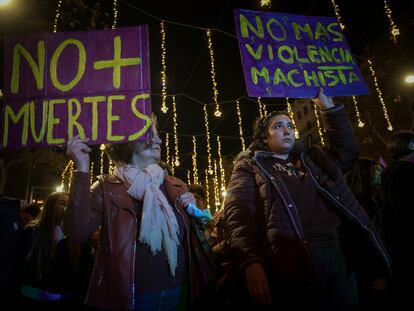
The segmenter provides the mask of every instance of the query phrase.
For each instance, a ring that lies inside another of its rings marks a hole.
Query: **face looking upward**
[[[289,155],[289,154],[293,148],[295,142],[293,124],[290,118],[284,114],[280,114],[273,117],[269,123],[267,130],[267,137],[264,142],[268,145],[270,151],[274,152],[281,155]]]
[[[159,162],[161,158],[161,144],[162,142],[158,134],[157,130],[154,125],[151,130],[151,137],[149,142],[137,142],[135,150],[133,154],[133,164],[141,168],[144,168],[149,165]]]

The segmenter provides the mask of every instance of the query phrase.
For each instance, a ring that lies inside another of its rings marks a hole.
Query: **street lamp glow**
[[[56,188],[56,192],[63,192],[64,188],[63,185],[58,186]]]
[[[11,0],[0,0],[0,6],[4,6],[10,4],[11,2]]]
[[[414,74],[409,74],[411,75],[407,75],[405,79],[405,82],[410,84],[413,83],[414,83]]]

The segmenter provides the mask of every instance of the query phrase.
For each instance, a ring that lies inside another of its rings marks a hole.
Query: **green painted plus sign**
[[[121,40],[119,35],[114,38],[114,56],[112,60],[106,60],[98,61],[94,62],[94,69],[97,70],[113,67],[113,86],[117,89],[119,89],[121,80],[120,78],[121,74],[121,67],[136,65],[139,65],[141,62],[141,58],[137,57],[138,58],[121,58]]]

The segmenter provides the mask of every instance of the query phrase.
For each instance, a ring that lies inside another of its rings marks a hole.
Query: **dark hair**
[[[289,112],[285,111],[272,111],[272,112],[261,118],[257,121],[254,127],[253,141],[251,145],[250,144],[250,149],[253,151],[261,150],[265,151],[269,151],[268,144],[264,142],[267,137],[268,131],[272,118],[279,115],[284,115],[290,118]]]
[[[395,133],[394,133],[391,138],[389,143],[387,149],[389,155],[392,159],[396,160],[404,156],[411,154],[414,150],[409,149],[409,144],[414,141],[414,132],[410,131],[399,131]]]
[[[55,251],[56,247],[55,238],[55,226],[62,224],[63,216],[56,207],[61,196],[67,196],[68,194],[64,192],[54,192],[49,194],[45,200],[44,205],[39,218],[32,224],[39,229],[36,241],[36,252],[37,258],[36,277],[38,281],[44,280],[52,270],[55,262]]]
[[[207,192],[205,188],[201,185],[197,184],[192,184],[188,186],[188,188],[189,192],[193,193],[198,194],[203,201],[206,201],[207,196]]]
[[[34,219],[38,217],[41,211],[41,208],[42,204],[34,202],[34,203],[29,204],[21,208],[21,211],[24,212],[28,214]]]
[[[152,126],[157,126],[157,121],[155,115],[152,115],[152,123],[148,130],[151,136],[145,141],[134,141],[121,143],[107,144],[104,146],[104,150],[108,156],[115,164],[119,163],[130,164],[132,161],[132,156],[138,145],[143,145],[143,150],[147,147],[152,145],[153,135],[153,131],[151,130]]]

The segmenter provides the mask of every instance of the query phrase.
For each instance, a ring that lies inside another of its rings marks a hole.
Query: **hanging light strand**
[[[161,74],[162,92],[161,90],[162,103],[161,110],[164,114],[165,113],[169,110],[166,104],[167,96],[167,88],[166,67],[166,48],[165,44],[166,38],[165,40],[166,33],[165,35],[164,21],[161,21],[161,61],[162,67]]]
[[[210,60],[211,70],[210,69],[212,83],[213,93],[213,99],[216,106],[216,109],[214,113],[214,116],[219,117],[221,117],[222,113],[220,110],[220,107],[218,101],[218,92],[216,78],[215,65],[214,54],[211,36],[211,31],[207,30],[208,43],[208,47],[210,56]]]
[[[69,172],[68,185],[68,189],[70,189],[71,182],[74,170],[74,162],[72,161],[70,161]]]
[[[67,172],[68,172],[70,167],[72,164],[71,165],[72,160],[70,160],[67,164],[61,175],[61,184],[62,190],[63,192],[66,188],[65,189],[65,184],[69,184],[69,179],[66,183],[66,178]]]
[[[118,0],[113,0],[113,20],[112,29],[115,29],[117,24],[118,14]]]
[[[335,14],[337,18],[339,24],[342,30],[346,29],[345,28],[345,26],[342,22],[342,20],[339,7],[335,2],[335,0],[331,0],[332,4],[334,8]]]
[[[61,9],[61,5],[63,0],[59,0],[58,3],[55,13],[55,17],[54,21],[53,32],[56,33],[57,31],[57,26],[58,20],[60,16],[61,12],[60,13]]]
[[[168,165],[172,166],[170,162],[170,154],[169,137],[169,133],[167,132],[164,134],[166,135],[165,139],[166,147],[166,161],[167,165]]]
[[[90,184],[92,185],[94,181],[94,162],[91,162],[90,171]]]
[[[317,107],[315,104],[313,105],[315,117],[319,135],[320,137],[322,147],[323,146],[325,145],[323,134],[323,132],[321,126],[320,120],[317,109]]]
[[[236,108],[238,117],[239,131],[242,146],[242,150],[245,150],[245,143],[243,134],[242,121],[240,109],[239,105],[239,101],[237,99],[236,104]]]
[[[288,97],[286,97],[287,110],[289,114],[291,120],[292,120],[294,131],[295,139],[298,139],[299,137],[299,133],[297,129],[296,123],[294,118],[294,114]]]
[[[220,195],[224,198],[226,193],[225,182],[225,171],[223,166],[223,162],[221,150],[221,145],[220,136],[217,136],[217,149],[219,160],[219,164],[218,162],[220,173]]]
[[[368,60],[369,66],[373,77],[376,90],[379,100],[381,103],[383,112],[387,123],[387,127],[388,131],[392,131],[393,129],[393,127],[390,121],[386,105],[383,99],[382,92],[379,87],[377,79],[374,68],[373,67],[372,61],[369,59]]]
[[[197,159],[197,153],[196,142],[196,138],[197,137],[193,136],[193,153],[192,157],[193,171],[193,176],[194,184],[199,184],[198,176]]]
[[[103,175],[104,173],[104,154],[105,146],[106,145],[102,144],[100,146],[100,175]]]
[[[219,189],[218,170],[217,161],[215,158],[214,163],[214,172],[213,181],[214,187],[215,205],[215,210],[218,210],[220,207],[220,193]]]
[[[361,119],[357,100],[355,96],[352,96],[353,101],[355,110],[358,123],[358,127],[364,127],[365,124],[363,123]]]
[[[208,172],[210,175],[213,174],[212,166],[211,151],[210,139],[209,126],[208,115],[207,111],[207,107],[208,106],[204,105],[204,115],[205,119],[206,137],[207,146],[208,160]]]
[[[114,171],[114,169],[115,167],[113,162],[110,158],[109,161],[108,174],[112,175]]]
[[[191,174],[190,170],[187,170],[187,183],[189,186],[192,182],[191,181]]]
[[[264,115],[262,107],[261,97],[257,97],[257,101],[259,106],[259,117],[262,118],[264,117]]]
[[[180,167],[179,154],[178,138],[177,131],[177,118],[176,103],[175,96],[173,96],[173,117],[174,135],[175,151],[174,166],[178,167],[179,165]]]
[[[392,41],[395,43],[397,43],[397,38],[399,34],[400,36],[400,31],[399,29],[394,22],[392,16],[392,12],[386,0],[384,0],[384,5],[385,13],[387,16],[389,20],[390,24],[390,29]]]
[[[210,193],[209,178],[209,174],[207,169],[205,169],[205,184],[206,192],[207,196],[206,194],[207,204],[207,208],[210,209]]]

